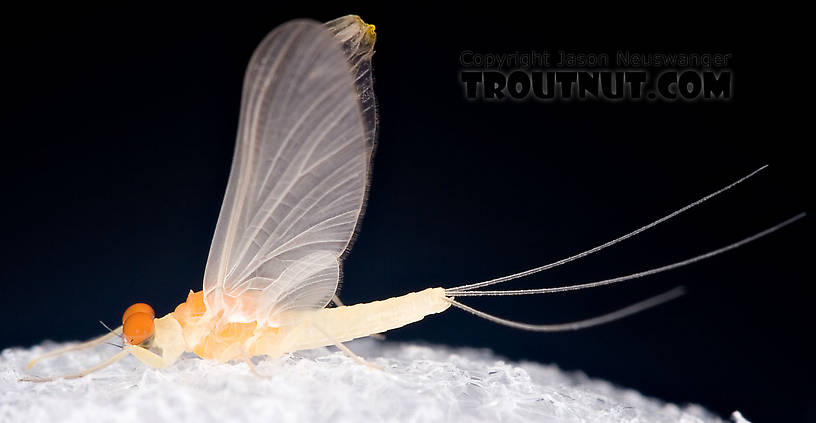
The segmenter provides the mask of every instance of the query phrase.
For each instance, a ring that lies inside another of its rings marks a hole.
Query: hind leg
[[[370,363],[361,357],[356,354],[343,344],[332,337],[318,325],[312,322],[312,326],[324,335],[328,341],[329,341],[342,351],[348,356],[356,362],[367,367],[378,370],[383,370],[385,369],[381,366]]]

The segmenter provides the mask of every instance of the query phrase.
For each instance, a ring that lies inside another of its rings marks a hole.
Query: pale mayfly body
[[[378,125],[371,66],[376,36],[375,29],[356,16],[347,16],[323,24],[308,20],[296,20],[283,24],[267,35],[251,57],[245,76],[239,127],[231,172],[205,270],[203,289],[193,293],[173,311],[157,319],[151,306],[139,302],[125,310],[121,326],[96,339],[39,356],[27,365],[28,370],[41,360],[122,337],[123,348],[118,354],[82,372],[52,377],[28,377],[21,380],[38,381],[81,377],[106,367],[131,354],[148,366],[164,369],[186,352],[221,362],[243,359],[254,373],[258,374],[250,358],[257,356],[279,357],[296,351],[334,345],[359,362],[375,368],[344,346],[344,342],[393,330],[454,307],[502,325],[530,331],[551,332],[585,328],[613,321],[673,299],[683,294],[682,286],[607,314],[580,321],[548,325],[522,323],[487,314],[459,302],[460,297],[528,295],[570,291],[618,283],[674,269],[726,252],[762,237],[804,217],[803,213],[731,244],[682,261],[631,274],[583,284],[541,289],[487,290],[483,288],[537,273],[579,259],[636,235],[705,202],[763,170],[764,166],[724,187],[641,228],[583,252],[543,266],[499,278],[447,288],[436,287],[376,302],[344,306],[336,296],[345,252],[349,250],[365,208]]]

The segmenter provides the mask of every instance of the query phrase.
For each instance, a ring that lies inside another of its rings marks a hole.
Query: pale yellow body
[[[440,313],[448,309],[451,304],[445,300],[445,290],[441,288],[430,288],[426,290],[384,300],[332,308],[326,308],[314,311],[301,311],[292,316],[298,323],[293,326],[283,326],[277,335],[269,335],[256,340],[250,351],[258,355],[280,356],[286,353],[326,346],[392,330],[421,320],[427,315]]]
[[[155,335],[149,346],[161,351],[160,357],[144,347],[127,345],[126,350],[148,365],[161,368],[170,365],[185,351],[194,352],[204,358],[220,361],[239,360],[258,355],[276,357],[292,352],[332,345],[398,328],[422,320],[425,316],[443,312],[450,307],[443,288],[430,288],[425,290],[385,300],[340,307],[287,312],[280,317],[281,325],[277,327],[260,326],[245,323],[231,324],[216,329],[216,321],[192,317],[182,307],[191,302],[194,293],[174,312],[155,320]]]

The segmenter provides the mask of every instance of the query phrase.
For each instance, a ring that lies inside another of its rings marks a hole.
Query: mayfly
[[[42,359],[102,343],[121,335],[123,349],[111,358],[84,371],[59,377],[76,378],[92,373],[130,355],[153,368],[166,368],[186,352],[217,361],[243,360],[257,373],[250,358],[257,356],[277,357],[296,351],[334,345],[365,365],[342,343],[408,325],[453,306],[502,325],[542,332],[580,329],[606,323],[674,299],[683,293],[682,287],[601,316],[570,323],[539,325],[517,322],[490,315],[459,302],[456,298],[470,296],[500,296],[541,294],[583,289],[621,282],[673,269],[731,250],[777,230],[802,217],[804,213],[725,247],[676,263],[628,275],[588,283],[553,288],[516,290],[487,290],[483,288],[540,272],[579,259],[643,232],[702,203],[761,171],[764,167],[703,198],[630,233],[586,251],[540,267],[496,279],[449,288],[432,288],[381,301],[345,306],[336,297],[344,254],[348,251],[364,212],[378,123],[373,85],[371,60],[376,36],[375,29],[356,16],[346,16],[324,24],[299,19],[279,26],[264,39],[251,58],[244,81],[239,130],[230,176],[207,262],[202,291],[193,292],[173,311],[157,319],[151,307],[139,302],[126,310],[120,327],[99,338],[40,356],[29,363],[27,369]],[[55,379],[30,377],[23,380],[44,381]]]

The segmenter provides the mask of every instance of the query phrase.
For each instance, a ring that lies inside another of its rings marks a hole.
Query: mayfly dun
[[[359,362],[373,367],[344,346],[344,342],[393,330],[454,307],[499,324],[529,331],[551,332],[586,328],[619,319],[671,300],[683,294],[681,287],[604,315],[576,322],[546,325],[517,322],[491,315],[461,303],[460,298],[471,296],[504,296],[543,294],[584,289],[626,281],[666,271],[718,255],[765,236],[803,217],[803,213],[734,243],[676,263],[595,282],[551,288],[516,290],[488,290],[484,288],[527,276],[576,260],[628,239],[713,198],[763,170],[764,166],[724,187],[641,228],[583,252],[543,266],[499,278],[447,288],[437,287],[375,302],[345,306],[336,297],[344,255],[348,251],[364,211],[377,132],[377,116],[371,68],[376,29],[356,16],[347,16],[325,23],[297,19],[279,26],[264,39],[251,58],[244,81],[239,128],[231,172],[207,262],[202,290],[191,292],[175,310],[158,319],[150,305],[138,303],[125,310],[121,326],[96,339],[37,357],[28,364],[29,369],[41,360],[120,338],[123,344],[120,352],[102,363],[77,373],[53,377],[27,377],[26,382],[83,377],[130,355],[153,368],[167,368],[186,351],[216,361],[244,360],[257,375],[250,358],[257,356],[279,357],[290,352],[335,345]]]

